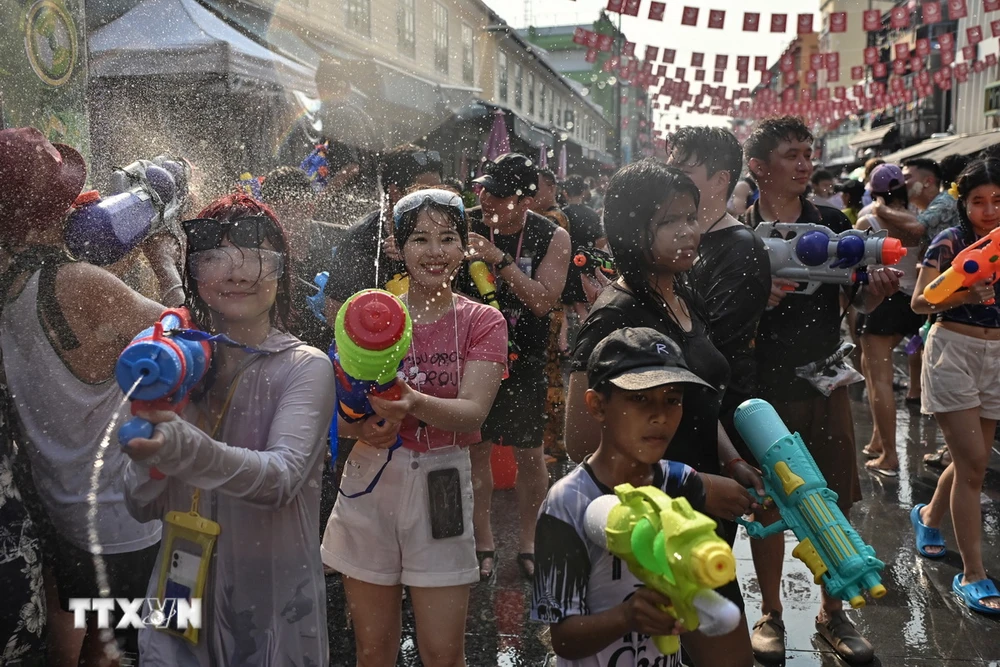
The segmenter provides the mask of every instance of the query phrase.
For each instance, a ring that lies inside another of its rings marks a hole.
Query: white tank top
[[[907,254],[896,264],[891,267],[904,272],[900,279],[900,291],[908,295],[912,296],[917,282],[918,266],[918,261],[921,248],[918,246],[906,248]],[[869,214],[862,218],[868,222],[872,230],[876,232],[883,230],[875,215]]]
[[[5,307],[0,323],[0,344],[8,386],[17,410],[36,489],[54,527],[62,539],[81,549],[92,552],[88,537],[88,497],[93,466],[101,440],[111,420],[118,422],[129,415],[127,406],[119,410],[123,395],[114,379],[93,385],[74,377],[55,351],[39,321],[37,311],[39,276],[37,271],[28,281],[17,299]],[[160,538],[160,522],[138,523],[127,511],[124,498],[124,470],[126,459],[117,442],[117,422],[105,453],[96,491],[97,504],[97,540],[103,552],[112,554],[136,551],[155,544]]]

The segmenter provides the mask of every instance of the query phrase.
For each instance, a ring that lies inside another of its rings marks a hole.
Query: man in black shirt
[[[835,389],[827,397],[805,379],[796,376],[796,368],[831,357],[840,347],[841,295],[845,290],[837,285],[824,285],[811,295],[790,295],[786,290],[796,283],[774,277],[767,310],[760,320],[756,341],[759,396],[771,402],[789,429],[800,434],[831,489],[839,495],[838,504],[846,515],[860,496],[852,416],[846,385]],[[762,222],[812,223],[824,225],[836,233],[850,229],[850,223],[841,211],[812,204],[804,196],[812,170],[812,134],[800,118],[787,116],[762,120],[744,144],[744,156],[760,188],[760,199],[747,211],[746,221],[753,229]],[[784,544],[782,533],[760,542],[752,553],[762,595],[762,617],[755,623],[752,641],[755,654],[763,662],[784,661],[784,630],[780,592]],[[846,617],[841,600],[829,597],[823,589],[822,606],[815,622],[818,631],[844,660],[854,665],[870,662],[875,651]],[[882,268],[869,271],[870,283],[855,294],[854,303],[863,312],[870,312],[887,296],[898,290],[898,275],[890,269]],[[774,509],[760,513],[761,523],[770,524],[778,518]]]
[[[333,252],[345,230],[341,227],[312,219],[316,206],[316,195],[308,176],[303,170],[295,167],[283,166],[269,172],[261,187],[261,198],[276,214],[288,238],[292,259],[292,275],[293,305],[290,332],[304,342],[325,352],[332,341],[332,329],[310,311],[306,298],[317,293],[318,289],[313,280],[318,273],[328,270],[333,258]]]
[[[442,162],[439,153],[422,149],[412,145],[404,145],[387,152],[380,161],[379,172],[382,206],[366,215],[349,228],[334,257],[325,291],[327,302],[327,321],[332,323],[343,302],[360,290],[376,288],[385,289],[405,275],[405,269],[391,243],[386,243],[391,233],[393,207],[414,185],[433,187],[441,183]]]
[[[510,344],[509,375],[503,382],[482,430],[484,442],[471,448],[474,483],[474,526],[482,580],[491,578],[495,568],[494,547],[489,514],[493,487],[490,457],[494,443],[514,447],[518,467],[517,494],[520,516],[520,544],[518,562],[526,577],[533,577],[534,528],[539,508],[547,490],[548,476],[543,457],[542,436],[545,423],[547,387],[545,367],[550,311],[558,305],[569,262],[570,242],[568,233],[550,220],[531,211],[538,181],[538,169],[529,158],[518,154],[506,154],[486,166],[486,175],[474,181],[483,187],[480,197],[481,208],[469,210],[469,253],[493,267],[499,305],[507,320]]]
[[[700,190],[699,217],[700,240],[696,262],[688,274],[695,290],[704,300],[708,309],[710,339],[729,362],[731,375],[723,397],[720,418],[730,438],[742,456],[756,464],[732,423],[734,411],[742,402],[757,395],[754,344],[758,323],[766,307],[771,285],[770,265],[766,249],[760,238],[727,211],[727,203],[739,179],[743,165],[742,148],[734,135],[726,129],[706,127],[684,127],[670,138],[672,150],[668,163],[686,173]]]

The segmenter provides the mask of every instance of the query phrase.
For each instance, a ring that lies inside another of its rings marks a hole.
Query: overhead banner
[[[35,126],[52,141],[73,145],[89,160],[89,129],[86,108],[87,69],[86,64],[86,39],[83,0],[4,0],[0,5],[0,124],[6,127]]]

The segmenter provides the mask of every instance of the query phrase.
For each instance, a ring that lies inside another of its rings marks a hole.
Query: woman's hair
[[[973,160],[958,177],[957,184],[959,196],[957,206],[962,230],[966,241],[970,243],[976,241],[976,234],[967,213],[966,201],[973,190],[983,185],[993,185],[1000,188],[1000,159]]]
[[[276,215],[267,205],[243,193],[234,193],[217,199],[199,213],[196,217],[224,221],[257,216],[266,216],[274,222],[274,229],[266,228],[265,238],[283,258],[284,269],[281,276],[278,280],[276,300],[271,312],[272,323],[280,323],[281,330],[287,330],[290,323],[292,303],[291,272],[291,259],[285,235]],[[200,328],[207,331],[211,324],[208,306],[198,294],[197,282],[186,269],[184,278],[187,300],[186,305]]]
[[[613,176],[606,191],[604,209],[604,224],[607,237],[614,256],[617,270],[629,287],[638,298],[662,310],[668,309],[662,295],[654,289],[647,276],[652,268],[652,249],[655,233],[651,223],[662,205],[669,205],[680,195],[690,195],[697,208],[700,204],[700,192],[692,180],[681,171],[651,159],[644,159],[624,167]],[[684,281],[678,277],[674,287],[693,310],[697,301]]]
[[[394,238],[397,248],[401,251],[416,227],[419,215],[423,211],[431,211],[446,216],[460,236],[463,248],[468,247],[468,222],[466,216],[460,215],[455,208],[437,203],[428,197],[422,205],[401,215],[398,222],[394,224]],[[444,190],[457,196],[461,200],[461,193],[454,188],[446,185],[433,186],[435,187],[415,186],[409,190],[408,195],[425,190]]]
[[[905,185],[884,193],[873,193],[873,197],[880,199],[888,206],[900,205],[904,208],[909,207],[908,190]]]

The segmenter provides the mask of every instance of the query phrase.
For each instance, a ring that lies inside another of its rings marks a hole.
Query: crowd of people
[[[0,664],[117,665],[136,653],[143,665],[329,665],[326,577],[341,577],[361,666],[395,665],[400,647],[403,590],[413,603],[419,656],[425,666],[463,666],[470,587],[494,582],[498,555],[491,524],[493,449],[510,446],[517,464],[518,568],[532,588],[531,619],[548,626],[558,665],[681,665],[682,654],[662,655],[653,637],[678,635],[686,664],[742,667],[785,659],[782,534],[750,542],[762,608],[748,611],[736,580],[718,589],[743,615],[734,630],[721,637],[685,630],[666,609],[669,599],[646,587],[586,531],[587,505],[621,484],[657,487],[716,520],[718,536],[733,545],[741,516],[769,525],[781,518],[766,496],[759,463],[733,424],[738,406],[749,398],[765,398],[806,444],[846,516],[861,496],[850,386],[862,378],[841,355],[845,338],[855,339],[874,427],[865,451],[871,475],[898,474],[894,356],[906,341],[910,364],[906,401],[937,420],[946,444],[924,460],[942,470],[932,501],[912,507],[913,546],[925,558],[942,558],[948,546],[939,526],[950,511],[962,564],[952,589],[972,611],[1000,615],[1000,595],[983,567],[979,499],[1000,413],[1000,292],[989,274],[933,304],[923,294],[960,252],[1000,227],[1000,157],[868,162],[860,179],[813,168],[813,135],[799,117],[761,119],[742,146],[727,129],[688,126],[671,136],[667,161],[641,160],[598,180],[572,175],[563,182],[522,154],[500,155],[469,183],[446,183],[437,152],[405,144],[378,157],[379,202],[340,236],[336,220],[316,221],[330,205],[305,170],[282,166],[265,177],[257,194],[236,190],[184,215],[180,235],[153,233],[134,250],[155,272],[155,286],[137,285],[123,263],[101,268],[68,254],[65,223],[88,178],[81,155],[29,128],[0,131],[0,252],[0,345],[4,382],[0,398],[0,546]],[[412,319],[412,338],[398,374],[396,398],[369,397],[373,414],[350,420],[335,408],[342,381],[331,362],[335,322],[349,298],[368,288],[396,293]],[[171,308],[186,308],[195,329],[210,336],[211,363],[180,411],[140,406],[136,414],[155,428],[118,446],[112,433],[131,411],[114,373],[122,349]],[[869,266],[864,284],[823,284],[810,293],[795,293],[798,284],[773,275],[766,243],[754,230],[762,223],[809,223],[839,232],[886,233],[908,250],[895,266]],[[198,633],[173,625],[111,632],[91,612],[80,629],[72,598],[202,599]],[[870,663],[877,649],[856,630],[839,599],[823,590],[815,621],[818,633],[850,664]],[[468,262],[486,263],[496,294],[480,294]],[[569,458],[580,465],[551,485],[546,458]]]

